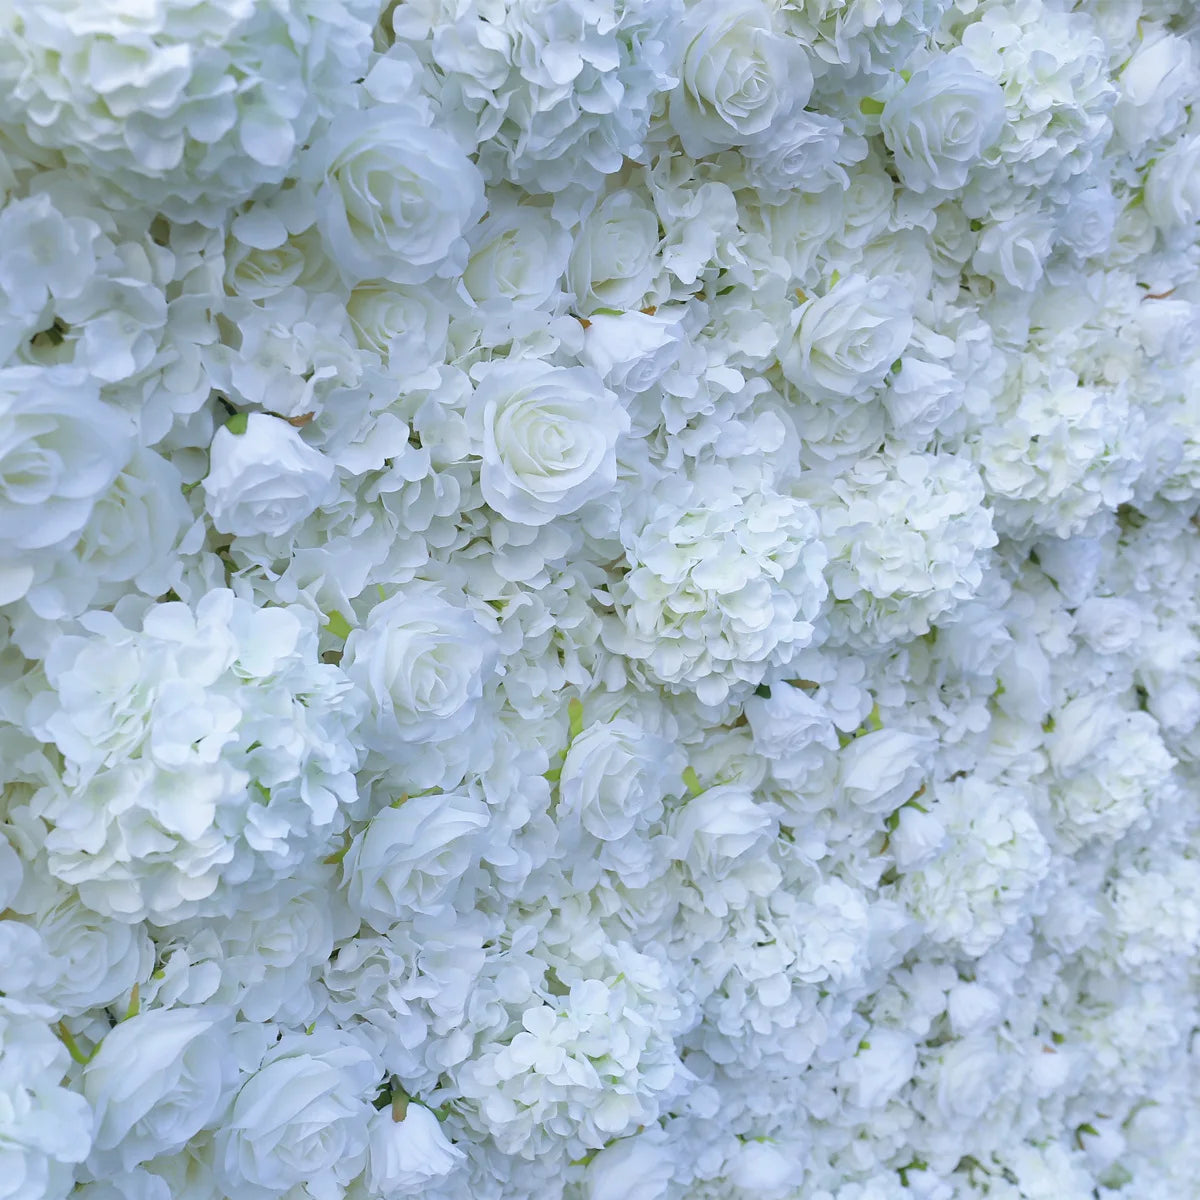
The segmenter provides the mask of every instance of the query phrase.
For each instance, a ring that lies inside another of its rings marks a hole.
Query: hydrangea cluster
[[[1181,0],[0,0],[0,1200],[1151,1200],[1195,1195],[1200,1150],[1200,9]]]

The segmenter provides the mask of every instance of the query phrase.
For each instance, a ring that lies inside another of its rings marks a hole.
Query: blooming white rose
[[[1146,176],[1144,195],[1145,210],[1158,228],[1167,231],[1193,226],[1200,218],[1200,133],[1174,143],[1158,156]]]
[[[372,608],[365,625],[347,636],[342,667],[370,702],[370,714],[360,733],[369,749],[388,754],[405,744],[438,741],[455,738],[471,726],[485,683],[495,669],[497,651],[471,612],[455,606],[435,594],[400,592]]]
[[[650,390],[678,361],[684,344],[678,317],[661,310],[654,314],[632,311],[617,316],[594,312],[584,336],[584,346],[580,356],[583,362],[590,366],[612,387],[626,393],[636,394]]]
[[[611,489],[616,482],[616,444],[630,428],[629,416],[593,370],[587,367],[559,368],[537,360],[494,361],[480,372],[480,379],[468,406],[468,421],[479,444],[482,461],[480,479],[484,500],[505,519],[535,527],[572,512]]]
[[[847,1089],[847,1097],[852,1105],[867,1110],[882,1108],[912,1079],[917,1061],[915,1041],[910,1033],[883,1026],[875,1026],[870,1029],[853,1057],[841,1060],[838,1075],[840,1084]]]
[[[590,315],[596,308],[605,307],[620,310],[638,307],[652,284],[659,267],[658,250],[660,241],[658,216],[640,193],[621,188],[606,195],[576,233],[568,265],[567,280],[581,315]]]
[[[402,1120],[397,1121],[387,1107],[376,1113],[370,1122],[368,1179],[373,1192],[382,1196],[417,1195],[429,1185],[451,1173],[465,1158],[464,1152],[449,1142],[435,1115],[426,1107],[410,1102]]]
[[[83,1090],[96,1115],[96,1135],[88,1166],[98,1174],[127,1169],[162,1154],[174,1153],[217,1117],[237,1073],[228,1043],[229,1030],[219,1011],[201,1008],[156,1009],[128,1018],[106,1034],[83,1074]]]
[[[476,304],[508,314],[541,306],[557,291],[570,254],[571,240],[566,230],[555,221],[549,208],[512,204],[498,203],[473,234],[471,256],[463,272],[463,286]]]
[[[675,784],[678,788],[685,762],[674,746],[622,717],[607,723],[591,725],[573,740],[564,761],[559,782],[558,823],[565,834],[580,826],[590,835],[602,841],[620,840],[637,826],[655,820],[662,814],[662,801]]]
[[[364,112],[348,111],[337,117],[307,155],[305,176],[317,185],[317,221],[331,258],[348,284],[376,278],[411,284],[460,274],[468,258],[466,234],[485,212],[482,176],[449,135],[439,129],[423,127],[414,111],[403,106],[379,105]]]
[[[433,364],[440,363],[445,350],[449,321],[448,305],[429,284],[408,287],[383,283],[367,283],[354,288],[346,303],[346,310],[361,347],[378,355],[385,364],[403,364],[404,370],[413,378]]]
[[[445,900],[475,856],[479,832],[488,825],[488,810],[484,802],[464,794],[436,794],[412,797],[376,813],[364,831],[355,838],[343,862],[351,910],[383,933],[409,910],[429,914],[443,910]]]
[[[107,491],[128,459],[132,446],[132,428],[123,416],[100,401],[95,386],[70,369],[19,366],[0,370],[0,604],[21,597],[35,576],[27,552],[61,545],[75,538],[85,526],[99,497]]]
[[[998,137],[1005,121],[1004,95],[997,83],[977,70],[966,57],[952,53],[938,57],[912,75],[907,84],[887,101],[880,119],[880,127],[904,186],[915,192],[956,191],[964,186],[971,168]]]
[[[724,784],[710,788],[689,800],[673,817],[671,829],[676,857],[694,862],[721,878],[733,862],[774,834],[776,827],[775,816],[770,807],[757,804],[748,790],[737,784]]]
[[[1075,631],[1099,654],[1116,654],[1128,649],[1138,641],[1142,632],[1142,616],[1137,605],[1128,598],[1091,596],[1075,610]]]
[[[819,746],[831,751],[838,748],[836,730],[826,708],[801,688],[780,682],[771,686],[769,697],[755,695],[748,698],[743,707],[753,733],[755,750],[768,759],[786,761],[800,755],[811,746]]]
[[[1053,245],[1054,223],[1050,214],[1031,209],[986,228],[981,236],[972,263],[975,270],[999,283],[1005,283],[1022,291],[1032,291],[1042,278],[1045,264]]]
[[[967,1036],[994,1027],[1004,1017],[1005,1007],[1002,998],[991,989],[977,982],[960,981],[950,989],[947,999],[947,1015],[954,1033],[958,1036]]]
[[[215,1138],[214,1173],[219,1185],[240,1200],[272,1200],[303,1182],[314,1196],[336,1196],[366,1166],[371,1100],[379,1082],[380,1070],[370,1054],[341,1031],[319,1030],[312,1034],[286,1034],[242,1086]]]
[[[813,87],[812,71],[800,40],[774,29],[771,8],[760,0],[737,0],[732,5],[721,0],[703,0],[688,11],[681,36],[682,50],[678,85],[669,98],[669,119],[687,154],[698,157],[739,144],[769,128],[781,110],[802,109]]]
[[[236,434],[227,424],[216,431],[210,448],[210,469],[203,482],[206,507],[217,530],[239,536],[262,534],[282,537],[335,493],[335,466],[324,454],[305,443],[298,430],[280,418],[260,413],[248,413],[244,431]]]
[[[887,727],[855,738],[841,751],[839,782],[840,794],[855,805],[870,813],[889,813],[897,809],[917,791],[928,769],[934,742],[929,737]]]
[[[948,1128],[968,1128],[981,1117],[1000,1096],[1005,1082],[1004,1063],[996,1047],[994,1038],[988,1035],[976,1035],[951,1043],[937,1053],[935,1079],[936,1114]]]
[[[871,389],[881,384],[896,360],[903,354],[913,332],[912,291],[900,277],[854,275],[833,285],[825,295],[807,302],[794,312],[791,338],[782,348],[779,359],[786,378],[814,399],[848,397],[867,400]]]
[[[1192,46],[1187,39],[1167,32],[1160,27],[1147,31],[1120,73],[1120,96],[1112,114],[1113,127],[1128,148],[1139,148],[1168,134],[1185,117],[1185,106],[1196,85]]]

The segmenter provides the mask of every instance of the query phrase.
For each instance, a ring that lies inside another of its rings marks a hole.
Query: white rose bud
[[[492,640],[472,614],[434,594],[401,592],[372,608],[366,624],[348,635],[341,667],[366,696],[371,710],[360,734],[368,749],[389,755],[405,745],[448,740],[462,734],[471,726],[486,681],[495,670],[497,653]]]
[[[982,1116],[997,1097],[999,1084],[1003,1077],[1003,1061],[996,1049],[993,1038],[988,1035],[976,1035],[950,1044],[940,1052],[936,1077],[936,1106],[942,1121],[950,1129],[968,1127]]]
[[[480,481],[484,500],[502,517],[520,524],[538,526],[574,511],[613,488],[616,480],[616,444],[630,428],[629,416],[594,371],[587,367],[561,368],[534,359],[489,363],[468,405],[468,420],[479,445],[482,460]]]
[[[669,100],[669,118],[687,153],[696,158],[739,144],[768,129],[782,112],[805,107],[814,81],[801,41],[774,30],[771,8],[759,0],[705,0],[689,9],[682,35],[683,53],[678,73],[679,83]]]
[[[826,708],[803,690],[783,682],[771,685],[769,697],[751,696],[743,706],[753,735],[755,750],[762,756],[775,762],[786,762],[797,757],[814,745],[834,752],[838,747],[836,728]]]
[[[203,481],[206,507],[218,532],[241,536],[264,534],[281,537],[330,499],[336,490],[334,464],[323,454],[305,443],[298,430],[279,418],[260,413],[246,414],[244,433],[234,433],[228,425],[217,430],[210,449],[210,471]]]
[[[132,1167],[157,1156],[178,1151],[217,1116],[238,1073],[227,1046],[228,1032],[219,1012],[202,1008],[157,1009],[124,1020],[107,1034],[83,1072],[83,1090],[96,1115],[96,1134],[89,1166],[98,1174]]]
[[[465,1153],[447,1139],[435,1115],[426,1107],[409,1101],[403,1120],[396,1121],[390,1108],[381,1109],[371,1120],[370,1130],[368,1179],[373,1194],[384,1196],[418,1195],[431,1183],[449,1175],[465,1158]]]
[[[785,376],[812,399],[852,397],[867,401],[871,390],[881,384],[896,360],[902,356],[913,332],[911,288],[897,276],[869,277],[858,275],[837,282],[826,294],[798,308],[793,318],[794,333],[782,349],[780,361]]]
[[[841,795],[857,807],[871,813],[891,813],[905,803],[919,788],[928,768],[928,761],[933,742],[928,737],[895,729],[881,729],[855,738],[841,752],[839,787]]]
[[[460,274],[467,262],[468,246],[465,235],[485,213],[483,181],[479,171],[447,133],[420,125],[418,116],[404,106],[381,105],[365,111],[347,111],[336,117],[306,157],[305,176],[317,186],[317,222],[332,259],[349,286],[370,278],[410,284]]]
[[[470,865],[476,853],[477,833],[488,825],[488,809],[481,801],[462,794],[433,794],[409,798],[397,807],[387,807],[374,816],[364,831],[355,838],[343,862],[350,909],[381,933],[410,912],[433,914],[443,909],[445,898]]]
[[[854,1057],[842,1061],[839,1067],[839,1083],[845,1088],[849,1102],[859,1108],[869,1110],[882,1108],[913,1078],[917,1059],[914,1038],[908,1034],[886,1027],[874,1027],[868,1032]]]
[[[900,370],[894,374],[883,397],[883,402],[895,428],[910,442],[928,440],[945,420],[960,407],[963,393],[962,384],[951,369],[941,362],[931,362],[916,356],[904,355],[901,360]]]
[[[920,70],[886,104],[879,120],[884,139],[895,158],[896,166],[904,185],[913,192],[956,191],[964,186],[971,168],[997,139],[1005,122],[1004,94],[996,82],[978,71],[966,58],[951,53],[937,58]]]
[[[543,304],[557,291],[570,254],[571,240],[566,230],[556,222],[547,208],[511,205],[494,212],[478,227],[472,238],[473,250],[463,275],[463,285],[472,299],[481,306],[509,313],[512,308],[533,309]]]
[[[1023,291],[1031,291],[1042,278],[1045,263],[1053,246],[1054,226],[1052,218],[1045,213],[1030,211],[991,226],[983,232],[973,259],[973,267],[979,273]]]
[[[580,358],[600,375],[609,386],[629,394],[636,394],[649,390],[678,362],[683,344],[678,318],[662,312],[652,315],[633,310],[618,316],[595,313],[584,336],[584,347]]]

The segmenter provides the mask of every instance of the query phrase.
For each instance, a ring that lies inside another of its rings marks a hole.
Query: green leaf
[[[248,414],[241,412],[237,412],[224,424],[231,434],[241,435],[246,433],[248,426]]]
[[[333,610],[327,614],[328,621],[324,628],[336,637],[342,640],[347,638],[352,628],[346,618],[338,610]]]
[[[601,307],[592,310],[592,315],[602,315],[619,316],[624,315],[624,311],[606,307]]]
[[[689,765],[684,770],[682,774],[682,778],[685,785],[690,796],[694,797],[700,795],[704,790],[694,768]]]
[[[573,697],[568,704],[568,715],[569,725],[568,736],[572,741],[583,731],[583,702],[577,697]]]
[[[860,102],[860,111],[865,115],[878,115],[882,114],[885,108],[884,102],[878,100],[870,97],[864,97]]]

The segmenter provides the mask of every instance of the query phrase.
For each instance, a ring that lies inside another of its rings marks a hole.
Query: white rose
[[[449,323],[449,308],[428,285],[409,287],[369,282],[354,288],[346,303],[346,310],[361,347],[377,354],[385,364],[401,364],[410,377],[441,361],[446,345]]]
[[[692,798],[674,815],[671,827],[675,857],[695,862],[721,877],[733,861],[774,835],[777,825],[771,810],[755,802],[750,791],[736,784],[725,784],[711,788]]]
[[[1072,198],[1063,216],[1058,234],[1059,240],[1082,258],[1104,255],[1111,243],[1120,207],[1109,185],[1086,188]]]
[[[878,1026],[870,1029],[854,1057],[841,1061],[838,1074],[839,1082],[846,1089],[849,1102],[859,1108],[870,1110],[884,1107],[913,1078],[917,1057],[914,1038],[910,1034],[891,1028]]]
[[[371,712],[360,733],[367,748],[387,754],[406,744],[440,741],[460,736],[471,725],[486,681],[496,666],[496,648],[472,614],[434,594],[401,592],[372,608],[365,626],[352,630],[346,640],[342,669],[366,696]]]
[[[586,220],[576,234],[568,266],[567,279],[580,313],[587,316],[600,307],[623,310],[640,306],[659,269],[659,218],[641,195],[631,190],[617,190],[606,196]]]
[[[488,825],[488,808],[480,801],[464,794],[436,794],[411,797],[396,807],[388,807],[377,813],[353,842],[343,862],[351,910],[380,932],[385,931],[409,910],[429,914],[441,911],[447,896],[470,865],[476,853],[477,834]]]
[[[727,1167],[726,1177],[734,1186],[767,1200],[779,1196],[797,1186],[803,1173],[801,1164],[785,1155],[779,1148],[768,1143],[754,1140],[741,1143]]]
[[[1048,214],[1030,210],[988,227],[981,236],[972,263],[975,270],[999,283],[1004,283],[1023,291],[1032,291],[1042,277],[1045,263],[1053,246],[1054,222]]]
[[[129,1168],[157,1156],[176,1152],[217,1117],[237,1072],[227,1044],[228,1032],[219,1012],[202,1008],[157,1009],[127,1019],[107,1033],[83,1074],[83,1090],[96,1115],[96,1135],[88,1166],[98,1175]]]
[[[561,830],[567,823],[581,827],[598,840],[615,841],[628,835],[638,824],[651,822],[661,815],[663,798],[680,779],[685,762],[673,746],[629,721],[619,718],[609,723],[591,725],[574,739],[563,763],[559,786],[558,822]]]
[[[936,1077],[936,1111],[948,1129],[965,1128],[977,1121],[998,1098],[1004,1083],[1003,1062],[990,1035],[977,1035],[952,1043],[939,1053]]]
[[[857,275],[837,282],[826,294],[799,307],[793,317],[793,334],[782,350],[780,361],[785,376],[813,399],[852,397],[867,400],[871,389],[882,383],[895,361],[901,357],[913,332],[911,288],[900,278],[886,276],[873,278]]]
[[[661,1200],[666,1195],[674,1173],[674,1167],[663,1139],[653,1137],[654,1126],[647,1133],[617,1140],[596,1154],[587,1168],[586,1187],[587,1200]]]
[[[838,749],[836,729],[826,708],[800,688],[781,682],[771,685],[769,697],[751,696],[743,707],[753,735],[755,751],[772,761],[792,759],[814,745],[830,750]]]
[[[739,144],[769,128],[782,110],[802,109],[809,98],[814,78],[801,42],[773,29],[771,8],[758,0],[703,0],[688,11],[682,34],[682,58],[678,72],[679,82],[669,99],[669,120],[689,156],[698,157]]]
[[[594,371],[587,367],[559,368],[535,359],[488,363],[468,405],[468,420],[479,443],[482,460],[480,481],[484,500],[502,517],[524,525],[544,525],[558,516],[575,512],[587,502],[608,492],[616,482],[616,444],[630,428],[629,416]]]
[[[933,743],[928,737],[895,729],[881,729],[855,738],[841,751],[839,786],[840,794],[857,807],[871,813],[891,813],[905,803],[919,788],[928,770]]]
[[[555,221],[549,208],[517,205],[505,205],[490,214],[473,234],[471,255],[463,274],[463,287],[477,304],[502,310],[538,308],[557,292],[570,254],[571,240],[566,230]]]
[[[609,386],[628,394],[637,394],[649,390],[678,362],[684,343],[677,317],[661,311],[653,315],[632,310],[617,316],[599,313],[593,314],[585,334],[581,360],[595,370]]]
[[[1144,206],[1155,226],[1164,231],[1193,226],[1200,218],[1200,134],[1176,142],[1159,156],[1145,178]]]
[[[946,831],[941,821],[934,813],[924,812],[913,806],[904,806],[899,810],[896,828],[890,832],[890,846],[898,869],[903,872],[915,870],[929,863],[938,853],[946,842]]]
[[[995,991],[976,982],[959,981],[950,989],[947,999],[947,1012],[952,1030],[958,1036],[968,1036],[991,1028],[998,1024],[1004,1015],[1004,1003]]]
[[[280,418],[260,413],[247,414],[244,432],[234,434],[228,425],[216,430],[210,450],[210,471],[203,481],[206,507],[218,532],[241,536],[260,534],[282,536],[331,498],[336,489],[333,462],[303,441],[299,431]]]
[[[966,58],[953,54],[938,57],[916,73],[886,104],[879,120],[884,139],[893,154],[901,180],[909,190],[920,193],[932,190],[951,192],[964,187],[971,168],[999,136],[1005,121],[1004,93],[995,81],[979,72]]]
[[[890,379],[882,400],[894,427],[906,440],[914,444],[929,440],[942,423],[960,407],[963,393],[963,384],[953,371],[942,362],[931,362],[916,355],[902,355],[900,368]]]
[[[377,1112],[370,1122],[368,1178],[372,1191],[380,1196],[418,1195],[431,1183],[451,1173],[465,1158],[464,1152],[448,1141],[434,1113],[424,1106],[409,1102],[403,1119],[396,1122],[389,1107]]]
[[[0,604],[22,596],[35,575],[26,552],[60,545],[77,537],[86,524],[98,499],[107,491],[130,456],[133,432],[125,418],[99,400],[96,387],[71,370],[20,366],[0,370],[0,568],[11,567],[0,571]]]
[[[364,112],[346,111],[337,117],[308,154],[306,176],[317,185],[317,222],[332,259],[349,285],[368,279],[384,279],[410,284],[460,274],[467,261],[468,246],[465,236],[485,212],[482,175],[446,132],[422,126],[407,107],[382,105]]]
[[[272,1200],[298,1184],[306,1184],[314,1196],[335,1196],[366,1167],[369,1121],[373,1113],[370,1102],[377,1088],[381,1072],[370,1055],[340,1031],[320,1031],[286,1035],[268,1054],[263,1064],[242,1086],[214,1141],[214,1172],[219,1186],[240,1200]]]
[[[1134,602],[1122,597],[1103,597],[1091,596],[1080,605],[1075,611],[1075,631],[1099,654],[1116,654],[1128,649],[1138,641],[1142,632],[1141,612]]]
[[[1113,126],[1118,136],[1129,148],[1138,149],[1169,134],[1185,116],[1185,106],[1195,90],[1196,80],[1192,65],[1192,48],[1187,40],[1158,28],[1147,32],[1121,72],[1119,79],[1121,93],[1112,114]]]

